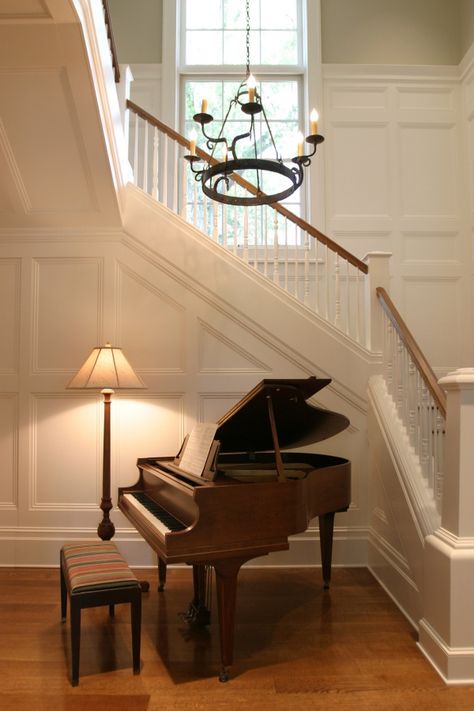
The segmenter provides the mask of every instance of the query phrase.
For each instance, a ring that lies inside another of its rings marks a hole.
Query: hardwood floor
[[[235,658],[228,684],[218,682],[218,631],[215,623],[205,630],[192,631],[178,614],[186,609],[191,596],[191,570],[169,569],[166,593],[156,593],[157,575],[146,572],[152,588],[143,598],[142,645],[142,672],[134,677],[131,666],[131,638],[128,606],[118,606],[114,620],[108,617],[107,607],[83,610],[82,626],[80,684],[74,689],[69,682],[69,624],[60,624],[59,571],[50,569],[5,569],[0,569],[0,708],[4,711],[80,711],[109,708],[115,711],[196,711],[202,709],[260,711],[306,710],[343,711],[387,710],[448,711],[474,708],[474,687],[446,687],[416,647],[416,635],[402,615],[366,569],[334,569],[331,593],[323,592],[318,570],[302,569],[242,570],[239,581]]]

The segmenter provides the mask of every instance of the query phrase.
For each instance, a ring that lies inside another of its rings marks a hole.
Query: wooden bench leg
[[[81,609],[80,602],[71,598],[70,602],[71,614],[71,668],[72,666],[71,682],[72,686],[77,686],[79,682],[80,643],[81,623]]]
[[[64,622],[66,621],[67,613],[67,588],[62,563],[60,566],[60,574],[61,596],[61,621]]]
[[[131,601],[131,617],[132,639],[133,670],[135,675],[136,674],[140,673],[140,657],[141,635],[141,590],[139,589]]]

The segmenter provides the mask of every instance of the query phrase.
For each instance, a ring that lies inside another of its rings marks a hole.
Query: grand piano
[[[214,568],[215,573],[221,656],[220,681],[227,681],[233,657],[237,578],[241,566],[250,559],[289,548],[288,536],[305,531],[313,517],[319,516],[321,558],[324,587],[329,587],[331,566],[334,513],[347,510],[350,503],[350,462],[343,458],[307,452],[284,451],[323,440],[345,429],[350,421],[343,415],[310,405],[307,400],[330,383],[330,379],[320,379],[313,376],[305,379],[264,379],[218,421],[214,437],[200,475],[187,471],[180,464],[189,460],[189,438],[185,440],[177,457],[138,458],[139,479],[133,486],[120,488],[118,503],[121,510],[158,555],[160,588],[164,588],[167,563],[185,563],[193,565],[194,597],[187,615],[190,621],[208,621],[206,579],[208,570]]]

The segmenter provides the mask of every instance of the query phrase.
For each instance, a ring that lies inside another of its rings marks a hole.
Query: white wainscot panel
[[[183,307],[151,284],[122,266],[119,275],[119,297],[118,318],[120,342],[133,366],[143,372],[183,372],[185,357],[185,312]]]
[[[31,426],[32,438],[30,496],[33,509],[84,508],[96,508],[96,502],[99,497],[101,470],[99,465],[101,460],[100,444],[103,410],[101,396],[90,396],[52,395],[43,394],[32,396],[32,421]]]
[[[20,294],[20,260],[10,259],[0,259],[0,321],[1,327],[0,350],[0,374],[12,374],[18,372],[19,340]]]
[[[404,232],[402,235],[402,259],[407,263],[411,262],[424,263],[435,262],[447,264],[459,263],[460,259],[461,251],[460,235],[456,232],[437,233],[427,232]]]
[[[199,321],[198,351],[199,355],[199,372],[205,372],[264,373],[270,371],[269,367],[257,359],[252,353],[256,346],[255,342],[248,334],[240,333],[241,341],[237,343],[226,336],[221,332],[214,329],[206,323]],[[247,343],[242,343],[246,337]]]
[[[201,422],[217,422],[218,419],[233,407],[247,392],[237,393],[226,393],[201,393],[199,396],[199,418]]]
[[[156,117],[160,115],[161,97],[161,65],[157,64],[132,64],[131,68],[133,79],[131,86],[131,100],[142,108]]]
[[[331,132],[331,155],[327,161],[330,166],[331,184],[330,198],[332,203],[331,208],[331,218],[357,216],[387,216],[389,212],[389,158],[387,125],[350,125],[334,125]]]
[[[18,413],[17,394],[5,393],[7,394],[0,394],[0,461],[1,465],[0,488],[0,508],[15,506],[17,502],[18,452]]]
[[[440,88],[398,87],[398,101],[400,109],[445,110],[443,111],[455,109],[455,100],[456,96],[455,91],[451,88]]]
[[[33,368],[34,372],[77,370],[90,352],[91,347],[99,344],[102,316],[102,297],[103,265],[101,259],[78,258],[38,259],[35,264],[34,315],[34,339]]]
[[[404,290],[404,313],[409,327],[432,367],[443,366],[449,366],[461,362],[462,356],[461,349],[463,336],[460,321],[465,311],[462,307],[461,284],[457,278],[411,278],[405,277],[403,286]]]
[[[339,85],[333,85],[328,87],[329,105],[329,110],[373,109],[386,109],[388,104],[388,92],[387,87],[379,86],[370,87]]]
[[[176,456],[184,438],[183,425],[184,409],[182,393],[177,394],[160,394],[140,395],[136,397],[115,397],[112,404],[113,412],[112,449],[116,455],[112,475],[112,497],[115,501],[118,487],[131,485],[137,481],[139,473],[136,464],[138,457]]]
[[[455,129],[449,126],[411,125],[400,124],[400,151],[401,169],[400,173],[402,202],[402,215],[406,217],[417,216],[434,216],[452,218],[458,217],[458,167]]]
[[[63,67],[4,72],[0,76],[0,92],[2,96],[2,119],[6,137],[15,157],[17,171],[16,184],[21,194],[24,208],[27,212],[61,211],[89,211],[97,209],[97,200],[77,117],[67,73]]]

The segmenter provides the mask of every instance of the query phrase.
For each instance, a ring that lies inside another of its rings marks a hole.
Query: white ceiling
[[[0,0],[0,229],[25,228],[74,228],[115,227],[120,225],[118,205],[80,24],[69,0]]]

